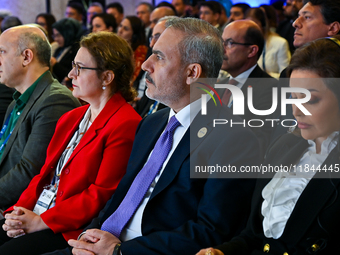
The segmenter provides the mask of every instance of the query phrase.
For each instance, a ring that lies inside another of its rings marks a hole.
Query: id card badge
[[[33,210],[33,212],[39,215],[46,211],[48,209],[52,202],[54,198],[55,194],[56,193],[50,190],[44,189],[39,198]]]

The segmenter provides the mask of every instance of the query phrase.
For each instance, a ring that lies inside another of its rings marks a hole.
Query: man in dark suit
[[[272,104],[272,88],[276,86],[276,80],[266,73],[257,65],[257,61],[261,53],[264,46],[264,39],[261,31],[257,24],[249,20],[236,20],[225,27],[222,37],[224,41],[225,52],[224,55],[224,60],[222,69],[226,71],[230,74],[230,77],[220,82],[222,84],[230,83],[241,89],[243,93],[245,101],[245,113],[239,117],[241,117],[248,122],[253,119],[260,119],[264,121],[269,116],[259,116],[252,113],[247,105],[248,97],[248,88],[252,86],[253,94],[253,105],[256,110],[267,110],[271,108]],[[268,145],[271,131],[270,123],[262,122],[265,123],[262,127],[253,127],[252,129],[259,139],[261,144],[262,155],[265,151],[265,150]],[[232,97],[227,96],[226,91],[224,90],[220,92],[222,98],[228,106],[228,107],[233,108],[233,102]],[[227,97],[230,99],[225,100],[223,99]]]
[[[8,106],[13,99],[12,96],[14,92],[14,90],[5,86],[4,84],[0,84],[0,127],[2,127],[5,114]]]
[[[325,37],[331,37],[338,34],[340,31],[340,1],[326,0],[322,1],[316,0],[310,0],[301,8],[299,17],[294,21],[293,26],[295,29],[294,46],[298,48],[314,40]],[[273,115],[273,118],[280,119],[294,119],[292,112],[292,105],[287,105],[286,115],[281,117],[281,110],[279,107]],[[271,142],[275,141],[280,136],[288,132],[288,128],[278,124],[271,135]],[[279,86],[280,88],[289,86],[289,78],[286,74],[286,68],[281,72]],[[309,22],[312,18],[313,22]],[[303,15],[307,13],[307,16]]]
[[[231,165],[238,169],[243,165],[257,165],[259,157],[257,140],[249,129],[241,127],[219,126],[214,128],[213,119],[233,118],[231,111],[225,106],[215,107],[213,103],[209,105],[209,114],[203,116],[199,111],[201,101],[200,97],[194,97],[191,104],[190,88],[197,86],[197,79],[204,77],[217,77],[222,62],[223,48],[218,31],[209,24],[198,19],[176,19],[168,20],[164,31],[154,46],[152,55],[144,62],[142,67],[147,73],[146,79],[148,88],[146,92],[148,96],[165,104],[171,108],[161,110],[143,119],[138,128],[126,173],[113,196],[99,216],[92,221],[78,241],[70,239],[69,243],[73,248],[73,254],[122,254],[126,255],[133,254],[192,254],[208,243],[215,243],[224,238],[228,239],[241,230],[247,219],[248,209],[254,182],[250,179],[225,179],[232,176],[222,174],[223,179],[204,173],[195,173],[196,166],[226,166]],[[151,162],[155,160],[154,154],[159,153],[159,144],[175,117],[180,125],[174,131],[173,142],[169,152],[152,182],[147,188],[130,218],[120,227],[121,233],[116,234],[114,225],[122,223],[118,214],[126,215],[125,206],[131,204],[135,197],[127,199],[143,174]],[[70,251],[57,251],[49,254],[70,254]],[[102,231],[112,226],[112,230]],[[217,56],[211,59],[210,54]],[[191,123],[190,118],[196,116]]]
[[[51,50],[48,40],[42,31],[36,27],[28,26],[18,26],[7,30],[0,35],[0,64],[1,82],[16,90],[13,96],[14,100],[8,107],[5,118],[7,125],[0,136],[0,209],[5,209],[9,206],[17,201],[22,192],[27,186],[32,178],[38,173],[45,160],[47,147],[52,136],[57,122],[60,116],[66,112],[80,105],[78,100],[74,98],[69,90],[53,79],[49,69]]]

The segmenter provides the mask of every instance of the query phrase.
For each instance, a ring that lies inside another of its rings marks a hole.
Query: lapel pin
[[[204,127],[200,129],[197,134],[198,138],[201,138],[205,136],[207,132],[207,128],[205,127]]]

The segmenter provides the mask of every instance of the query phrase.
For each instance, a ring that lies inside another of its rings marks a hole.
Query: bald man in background
[[[74,108],[80,106],[79,102],[66,87],[53,78],[50,70],[51,47],[44,33],[38,27],[25,25],[11,28],[3,32],[0,36],[0,82],[17,91],[13,95],[14,100],[8,107],[5,118],[7,124],[0,136],[0,209],[6,209],[12,204],[16,202],[33,177],[38,174],[45,160],[47,147],[53,134],[57,122],[61,115]]]

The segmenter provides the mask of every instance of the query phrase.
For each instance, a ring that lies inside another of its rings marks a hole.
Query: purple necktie
[[[150,158],[135,178],[122,202],[114,213],[103,222],[101,229],[108,232],[119,238],[122,230],[134,214],[140,204],[153,181],[159,172],[172,147],[173,141],[173,135],[175,130],[180,124],[174,115],[172,116],[165,130],[156,143]]]

